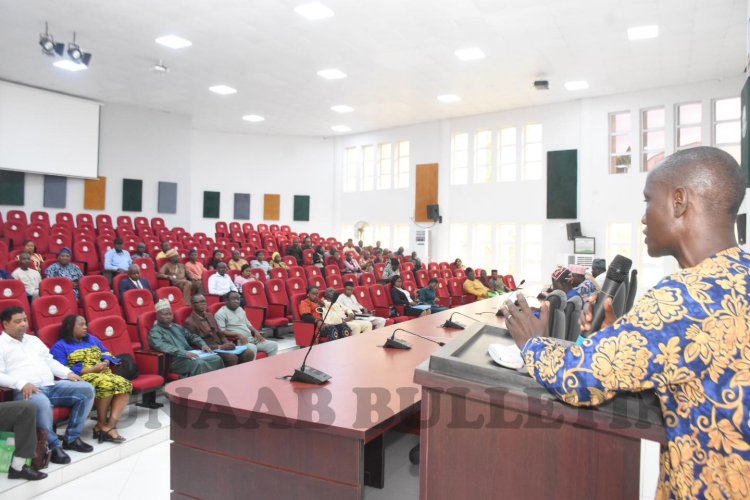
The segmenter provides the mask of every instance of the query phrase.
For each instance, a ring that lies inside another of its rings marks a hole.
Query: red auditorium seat
[[[305,293],[298,293],[291,296],[291,301],[293,321],[293,330],[296,344],[300,347],[306,347],[311,345],[314,334],[315,324],[301,321],[299,313],[299,304],[305,299],[306,295]]]
[[[122,216],[118,216],[116,220],[118,229],[119,228],[127,228],[133,230],[135,229],[132,220],[130,216],[124,215],[120,215]]]
[[[14,249],[21,247],[25,236],[26,224],[18,221],[6,221],[4,228],[4,234],[6,239],[11,243],[10,247]]]
[[[134,394],[140,393],[143,399],[135,405],[155,409],[164,405],[156,403],[156,389],[164,385],[165,380],[161,374],[164,366],[164,357],[161,353],[143,350],[134,350],[128,334],[128,329],[122,317],[104,317],[94,320],[88,324],[89,331],[100,340],[106,349],[115,356],[126,354],[130,355],[135,361],[139,369],[139,375],[131,381]]]
[[[150,291],[143,289],[135,289],[126,291],[123,295],[122,302],[125,320],[128,325],[128,330],[134,349],[142,347],[138,336],[137,321],[139,316],[143,314],[154,310],[154,305],[153,298]]]
[[[262,326],[271,328],[276,332],[279,327],[288,325],[289,321],[287,317],[285,308],[277,306],[271,306],[268,301],[264,285],[261,283],[250,282],[243,286],[243,294],[246,300],[246,307],[245,309],[248,314],[248,318],[250,318],[250,312],[254,310],[253,317],[257,319],[258,311],[263,311]],[[251,319],[251,323],[257,327],[255,320]]]
[[[9,252],[8,247],[6,242],[2,240],[0,240],[0,266],[9,261]]]
[[[157,271],[155,266],[154,261],[149,258],[144,258],[140,259],[134,259],[132,263],[140,267],[141,279],[146,280],[154,291],[157,289]]]
[[[97,318],[111,315],[122,316],[122,312],[118,301],[115,295],[109,291],[103,291],[101,292],[94,292],[87,294],[83,300],[84,306],[84,314],[88,322]]]
[[[28,221],[27,216],[25,211],[21,210],[8,210],[6,214],[6,222],[14,222],[22,224],[25,226],[28,225]]]
[[[74,225],[74,218],[72,214],[68,212],[60,212],[56,214],[55,219],[56,223],[64,225],[71,227]]]
[[[369,272],[365,272],[363,273],[362,273],[360,278],[362,286],[370,286],[376,284],[376,279],[374,274]]]
[[[342,292],[344,287],[343,284],[343,280],[341,275],[330,275],[326,277],[327,287],[332,288],[338,292]]]
[[[330,265],[326,265],[325,268],[325,276],[327,277],[335,275],[339,276],[341,275],[341,271],[338,265],[339,264],[332,264]]]
[[[143,314],[139,317],[137,322],[138,334],[140,342],[144,349],[142,350],[151,351],[150,345],[148,341],[148,336],[151,329],[156,321],[156,311],[151,311]]]
[[[287,293],[290,298],[299,293],[306,294],[306,286],[301,278],[289,278],[285,283]]]
[[[82,277],[79,283],[79,293],[82,300],[90,293],[106,291],[111,291],[108,280],[104,276],[98,275],[88,275]]]
[[[512,291],[516,290],[517,288],[514,278],[512,275],[506,275],[502,277],[503,281],[508,289]]]
[[[267,276],[264,270],[259,268],[254,268],[256,269],[251,269],[251,273],[252,275],[255,279],[264,283],[268,280]]]
[[[82,213],[81,214],[77,214],[75,218],[76,222],[76,228],[86,227],[90,227],[93,231],[94,227],[94,222],[93,218],[90,214]]]
[[[318,288],[321,292],[325,291],[327,285],[324,278],[321,276],[313,276],[308,279],[308,287],[314,286]]]
[[[447,280],[449,294],[450,294],[452,307],[472,302],[477,298],[473,295],[467,294],[463,291],[462,281],[460,277],[454,277]]]
[[[48,230],[50,227],[50,222],[49,213],[40,211],[35,211],[30,214],[29,221],[31,225],[37,224],[47,228]]]
[[[55,233],[50,236],[49,240],[49,244],[48,255],[54,256],[63,248],[72,248],[72,238],[71,234]]]
[[[60,338],[60,333],[61,323],[56,323],[45,326],[37,331],[37,337],[46,345],[48,349],[51,349],[54,345]]]
[[[49,227],[35,224],[27,227],[24,233],[24,238],[33,241],[36,247],[36,252],[43,255],[47,254],[49,250]]]
[[[313,264],[313,260],[314,250],[309,248],[303,250],[303,262],[304,266],[308,266]]]
[[[112,219],[109,215],[105,214],[98,214],[95,219],[97,229],[100,231],[104,228],[113,228]]]
[[[65,278],[58,277],[54,278],[43,278],[40,285],[40,296],[52,295],[56,295],[64,297],[73,305],[78,309],[78,300],[75,294],[72,282]]]
[[[283,268],[272,268],[270,274],[271,279],[277,279],[286,280],[288,277],[288,273],[287,269]]]
[[[410,318],[405,316],[401,316],[393,318],[390,318],[390,308],[386,309],[382,307],[376,307],[373,301],[368,286],[356,286],[354,289],[354,294],[360,304],[366,309],[371,311],[375,311],[376,315],[382,317],[386,318],[386,326],[394,323],[395,322],[401,322],[409,320]]]
[[[74,241],[73,248],[73,260],[84,264],[85,268],[81,270],[87,275],[95,274],[100,274],[102,268],[101,263],[93,243],[92,242],[82,241]]]
[[[172,309],[173,314],[177,308],[184,307],[184,298],[181,289],[177,287],[171,286],[155,289],[157,300],[165,299],[169,301]]]
[[[78,314],[78,308],[76,304],[69,301],[66,297],[58,295],[45,295],[37,298],[33,303],[32,312],[36,331],[50,325],[60,325],[65,317],[69,315]]]
[[[420,289],[428,286],[430,278],[426,270],[421,269],[415,272],[415,276],[416,282]]]
[[[182,306],[176,310],[173,316],[173,321],[179,325],[183,325],[185,321],[192,313],[192,308],[189,306]]]

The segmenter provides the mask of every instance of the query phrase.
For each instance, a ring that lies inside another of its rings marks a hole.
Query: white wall
[[[191,134],[190,163],[191,193],[190,214],[192,231],[202,231],[212,235],[217,220],[228,221],[233,220],[234,193],[251,193],[250,222],[257,223],[263,221],[263,194],[281,194],[281,221],[265,221],[269,223],[289,224],[296,230],[331,235],[334,227],[333,211],[334,141],[326,139],[235,134],[195,131]],[[220,219],[203,219],[203,191],[221,191]],[[293,222],[293,195],[310,195],[310,222]]]

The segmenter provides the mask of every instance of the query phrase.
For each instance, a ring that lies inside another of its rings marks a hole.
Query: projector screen
[[[98,103],[51,92],[0,81],[0,169],[70,177],[93,178],[98,177],[99,117],[100,107]]]

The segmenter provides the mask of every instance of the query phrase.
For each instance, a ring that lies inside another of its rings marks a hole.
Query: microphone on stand
[[[304,383],[320,385],[326,383],[331,377],[331,376],[321,371],[306,365],[306,361],[318,339],[321,330],[330,311],[333,304],[331,303],[317,328],[315,330],[311,343],[299,369],[295,369],[294,374],[289,378],[290,382],[304,382]]]
[[[590,334],[599,330],[604,319],[605,315],[604,305],[606,298],[614,298],[620,287],[627,278],[632,264],[632,260],[621,255],[616,255],[608,267],[604,283],[600,292],[598,292],[597,300],[593,308]]]
[[[525,283],[525,279],[522,279],[520,283],[518,284],[514,290],[514,291],[517,290],[521,289],[522,285]]]
[[[383,346],[384,348],[401,349],[411,349],[412,345],[405,341],[395,338],[396,332],[401,331],[415,336],[431,342],[435,343],[440,346],[444,346],[446,344],[443,342],[439,342],[407,330],[400,328],[396,328],[393,332],[392,336],[388,338]]]
[[[476,319],[456,311],[452,314],[449,318],[441,327],[446,328],[461,329],[465,329],[464,325],[457,322],[452,321],[453,316],[457,314],[465,317],[474,321],[478,321]]]

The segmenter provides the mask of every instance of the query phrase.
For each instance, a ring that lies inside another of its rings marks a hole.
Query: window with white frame
[[[514,126],[500,129],[498,136],[498,181],[505,182],[511,182],[516,180],[517,176],[517,130]]]
[[[632,163],[631,130],[631,114],[629,110],[624,112],[609,113],[609,136],[610,174],[615,174],[628,173]]]
[[[493,232],[493,226],[490,224],[475,224],[473,227],[473,236],[472,245],[473,253],[471,257],[471,264],[477,268],[489,269],[493,264],[494,257]]]
[[[383,144],[379,144],[378,149],[378,165],[377,190],[390,189],[392,185],[392,171],[393,155],[392,146],[389,142]]]
[[[358,232],[357,238],[362,240],[365,246],[370,246],[375,245],[373,225],[368,225],[362,229],[361,236]]]
[[[739,96],[734,98],[716,99],[713,104],[714,111],[713,116],[713,145],[729,153],[740,163],[741,149],[740,145],[741,131],[741,102]]]
[[[394,188],[406,188],[409,186],[410,166],[410,145],[409,141],[401,141],[396,144],[396,158],[395,171],[396,169]]]
[[[498,224],[496,230],[496,239],[495,246],[497,254],[496,263],[492,268],[497,268],[500,275],[514,274],[517,269],[516,246],[516,226],[513,224]]]
[[[390,237],[391,229],[390,225],[379,224],[374,226],[374,237],[375,241],[380,241],[381,245],[381,248],[391,249],[391,241]]]
[[[648,108],[641,111],[641,138],[642,144],[641,171],[646,172],[654,169],[664,159],[665,153],[665,107]]]
[[[702,102],[690,102],[676,105],[676,130],[675,134],[676,148],[678,150],[701,146],[702,144]]]
[[[343,179],[343,192],[353,192],[357,190],[357,176],[361,164],[360,147],[348,147],[345,151],[345,163]]]
[[[521,246],[522,244],[522,262],[521,273],[523,277],[527,282],[538,283],[542,282],[542,269],[543,241],[543,233],[541,224],[527,224],[523,226]]]
[[[451,184],[468,184],[468,172],[469,152],[468,147],[469,137],[469,133],[457,133],[452,136],[451,145]]]
[[[340,232],[340,241],[347,241],[349,238],[356,239],[357,235],[353,224],[342,224]]]
[[[488,130],[483,130],[475,133],[474,142],[474,183],[490,183],[493,177],[492,172],[492,131]]]
[[[468,253],[469,245],[469,241],[468,224],[452,223],[449,230],[450,238],[450,243],[449,248],[450,256],[449,260],[452,262],[457,258],[461,259],[465,265],[468,265],[466,261],[470,258]]]
[[[529,124],[524,127],[524,154],[522,175],[524,180],[538,180],[542,179],[542,173],[543,165],[542,158],[543,154],[542,131],[542,124]]]
[[[374,189],[375,179],[375,147],[372,145],[362,146],[362,158],[363,156],[362,172],[360,186],[361,191],[371,191]]]
[[[611,262],[617,254],[630,258],[632,254],[632,224],[628,223],[609,223],[607,226],[607,233],[606,256],[607,262]]]
[[[410,229],[409,225],[405,224],[397,224],[393,226],[393,233],[392,242],[394,251],[400,247],[403,247],[407,253],[410,253]]]

